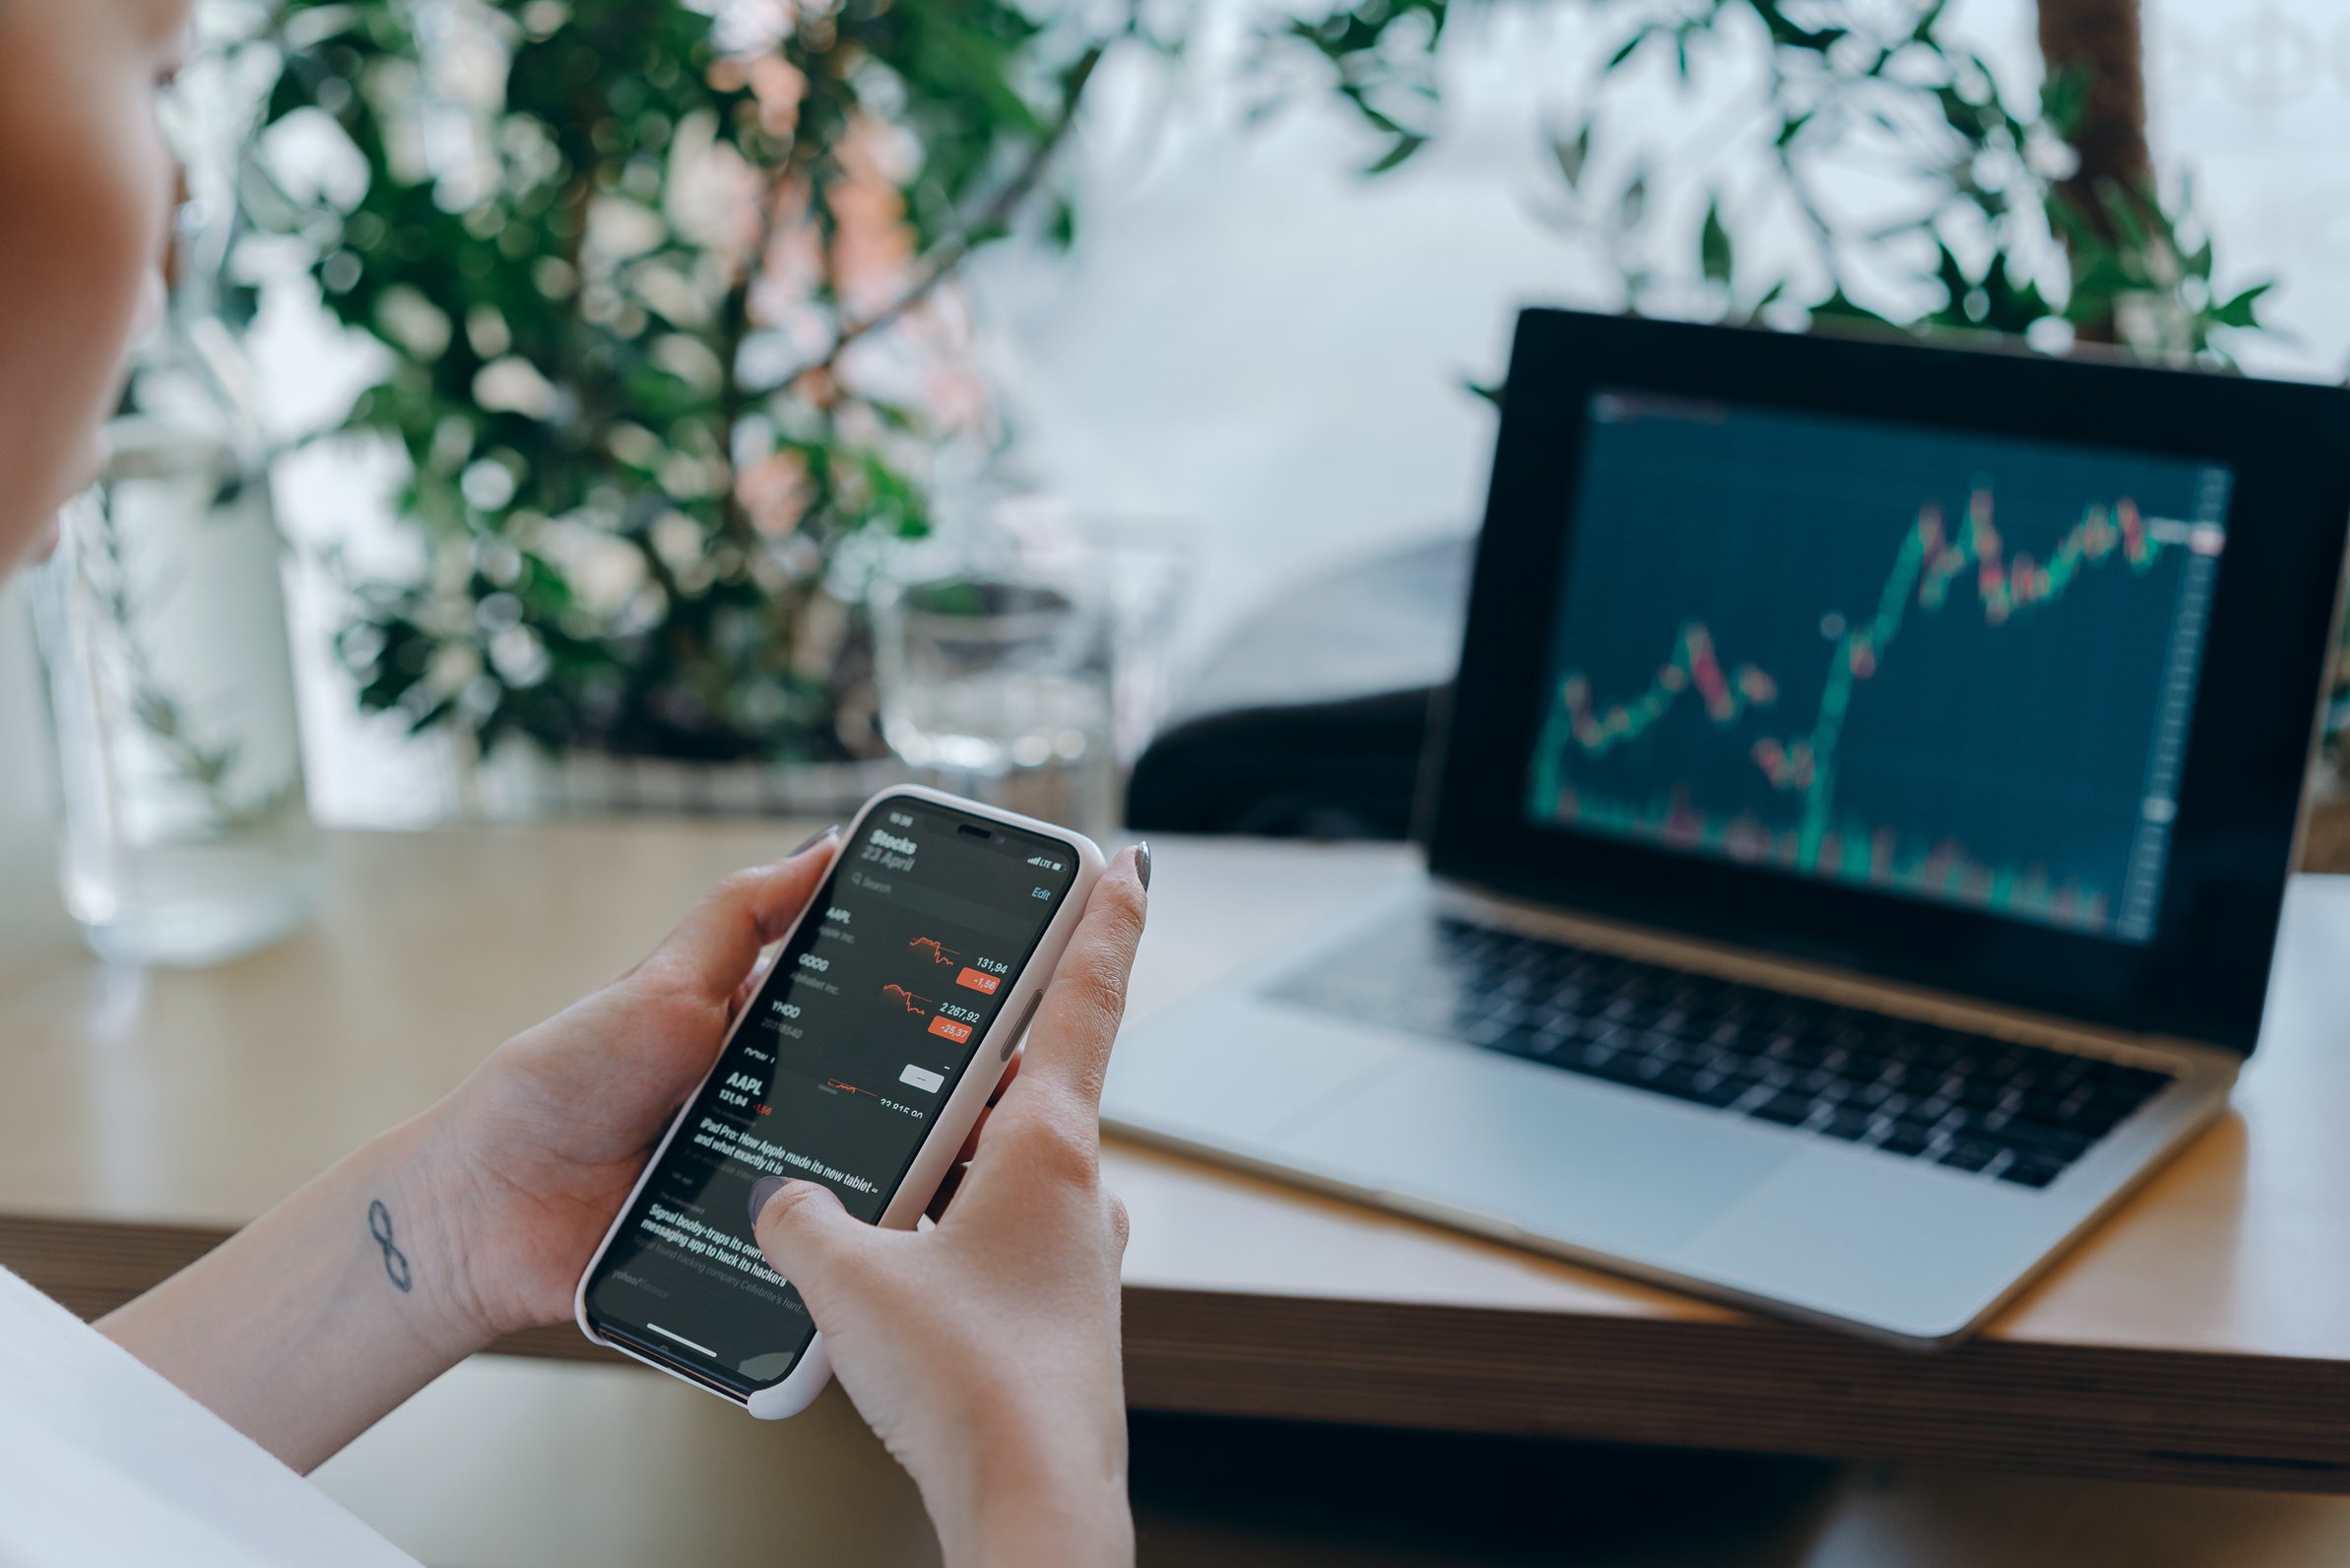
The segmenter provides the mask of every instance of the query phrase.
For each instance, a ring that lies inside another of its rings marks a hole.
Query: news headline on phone
[[[748,1196],[753,1183],[776,1174],[830,1186],[852,1215],[876,1221],[894,1196],[941,1107],[967,1072],[1001,1073],[1001,1062],[973,1063],[974,1053],[1066,897],[1078,868],[1069,845],[914,798],[893,796],[866,816],[774,965],[589,1279],[584,1302],[600,1330],[688,1368],[701,1380],[744,1396],[782,1380],[804,1353],[815,1330],[796,1291],[767,1266],[752,1235]]]

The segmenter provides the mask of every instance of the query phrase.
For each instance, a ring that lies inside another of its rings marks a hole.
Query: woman
[[[645,961],[562,1013],[506,1043],[444,1102],[362,1147],[188,1270],[90,1329],[0,1271],[0,1562],[362,1563],[406,1560],[297,1478],[443,1370],[511,1330],[567,1319],[573,1283],[675,1106],[706,1070],[763,944],[780,937],[824,874],[837,840],[829,831],[777,863],[729,878]],[[1096,1101],[1143,914],[1148,855],[1140,845],[1113,862],[1032,1030],[1022,1069],[985,1124],[944,1222],[923,1233],[881,1232],[852,1219],[821,1185],[788,1185],[758,1215],[756,1236],[772,1267],[796,1282],[823,1333],[840,1385],[917,1483],[950,1563],[1106,1563],[1131,1557],[1117,1321],[1125,1214],[1097,1180]],[[163,244],[169,165],[155,125],[154,98],[180,50],[190,0],[0,0],[0,572],[42,551],[55,510],[92,474],[96,440]],[[411,1268],[395,1285],[367,1217],[381,1204]]]

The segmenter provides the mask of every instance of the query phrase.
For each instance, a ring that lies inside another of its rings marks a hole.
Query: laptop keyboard
[[[2030,1188],[2043,1188],[2172,1079],[2160,1072],[1892,1016],[1462,921],[1443,918],[1401,926],[1276,984],[1273,995],[1307,1008],[1459,1041],[1584,1076]]]

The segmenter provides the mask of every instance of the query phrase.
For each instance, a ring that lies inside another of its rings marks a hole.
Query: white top
[[[0,1568],[106,1568],[170,1564],[177,1568],[417,1568],[417,1564],[320,1491],[142,1363],[9,1272],[0,1268]]]

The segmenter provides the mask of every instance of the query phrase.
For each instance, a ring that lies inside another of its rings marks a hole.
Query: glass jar
[[[322,884],[320,846],[306,809],[281,560],[267,469],[241,399],[234,345],[219,320],[176,314],[139,350],[120,413],[107,426],[100,481],[66,509],[56,556],[36,574],[34,606],[49,682],[65,808],[61,868],[65,903],[102,957],[132,964],[198,965],[220,962],[286,935],[309,914]]]

